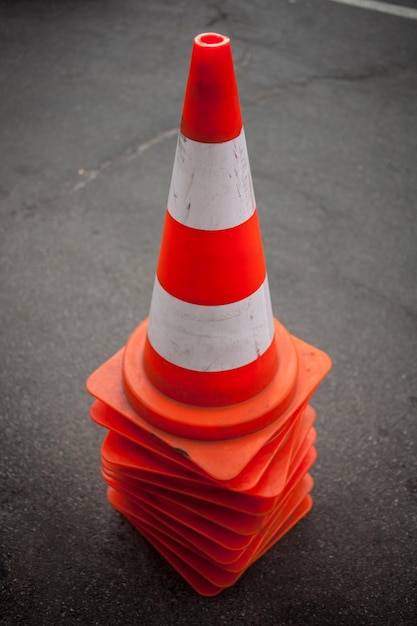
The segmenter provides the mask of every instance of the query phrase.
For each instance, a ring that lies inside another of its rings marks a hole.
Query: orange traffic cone
[[[108,485],[108,499],[200,594],[212,597],[231,584],[311,509],[312,478],[308,473],[316,457],[314,424],[315,414],[308,401],[331,367],[329,356],[293,336],[273,317],[264,256],[229,39],[211,32],[195,37],[149,317],[136,328],[125,347],[90,376],[86,387],[96,399],[91,408],[91,418],[109,431],[102,446],[102,474]]]

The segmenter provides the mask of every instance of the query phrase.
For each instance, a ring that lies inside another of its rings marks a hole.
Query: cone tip
[[[240,134],[242,126],[242,120],[235,74],[229,37],[212,32],[198,34],[194,39],[191,61],[186,90],[181,125],[181,132],[189,139],[205,143],[219,143],[233,139]]]
[[[202,33],[196,36],[194,40],[196,45],[203,47],[218,47],[227,45],[230,43],[230,39],[227,36],[212,32],[205,32],[207,33]]]

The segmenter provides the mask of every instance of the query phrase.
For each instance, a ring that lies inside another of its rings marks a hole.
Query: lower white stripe
[[[204,230],[219,230],[226,229],[239,225],[251,217],[255,209],[255,200],[244,132],[242,128],[240,135],[234,139],[226,142],[215,144],[196,142],[179,133],[168,201],[168,211],[179,222],[193,228]]]
[[[216,372],[230,370],[250,363],[263,354],[271,344],[274,336],[274,326],[267,276],[260,288],[250,296],[240,301],[225,305],[215,306],[194,305],[177,299],[164,290],[157,279],[155,281],[150,310],[148,330],[148,338],[156,352],[173,364],[196,371]]]
[[[417,11],[416,9],[404,6],[394,5],[389,3],[376,0],[330,0],[332,1],[356,7],[380,12],[393,15],[404,18],[411,19],[417,19]]]

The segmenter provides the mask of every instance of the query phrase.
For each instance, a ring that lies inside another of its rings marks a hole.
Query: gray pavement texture
[[[45,1],[2,2],[0,25],[1,362],[0,624],[172,625],[415,624],[417,612],[417,357],[417,79],[417,21],[321,0],[181,2],[127,0]],[[131,526],[107,504],[100,472],[100,447],[104,432],[89,420],[90,398],[85,390],[85,378],[119,348],[148,313],[193,37],[211,29],[231,38],[275,314],[291,332],[331,354],[334,368],[315,396],[318,438],[313,511],[232,586],[214,599],[201,598]]]

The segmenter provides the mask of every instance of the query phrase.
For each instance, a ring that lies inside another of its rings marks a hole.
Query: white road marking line
[[[403,6],[389,4],[389,3],[376,0],[329,0],[332,1],[356,7],[380,12],[408,19],[417,19],[417,9],[415,9]]]

